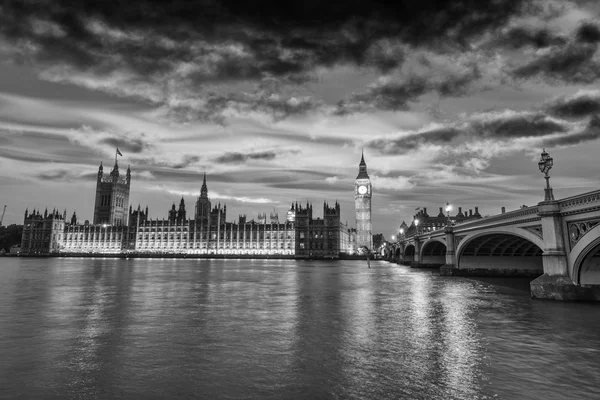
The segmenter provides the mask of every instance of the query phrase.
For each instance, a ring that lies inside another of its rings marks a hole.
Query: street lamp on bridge
[[[420,221],[417,219],[415,219],[414,222],[416,229],[416,235],[418,235],[419,234],[418,227]]]
[[[548,174],[553,165],[553,158],[543,149],[540,160],[538,163],[538,166],[541,172],[545,174],[546,183],[545,194],[545,201],[553,201],[554,199],[552,190],[549,185],[549,180],[550,176]]]
[[[399,230],[399,240],[402,240],[404,237],[404,230],[405,229],[401,228]]]
[[[447,214],[447,226],[449,226],[451,225],[450,216],[450,212],[452,209],[452,205],[448,202],[447,201],[445,208],[445,210]]]

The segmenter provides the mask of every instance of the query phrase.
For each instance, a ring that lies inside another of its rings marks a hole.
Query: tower
[[[364,159],[364,152],[361,156],[361,160],[359,166],[359,172],[355,181],[355,202],[356,224],[356,242],[357,248],[360,252],[361,247],[365,246],[370,250],[372,250],[372,237],[371,206],[372,191],[371,182],[367,172],[367,166]]]
[[[129,166],[125,177],[120,175],[117,161],[115,158],[115,164],[110,174],[105,176],[103,173],[103,166],[101,162],[98,172],[93,223],[96,224],[119,225],[128,225],[128,213],[131,173]]]
[[[204,173],[203,183],[200,191],[200,195],[197,200],[196,207],[195,220],[208,223],[209,218],[211,210],[211,203],[208,197],[208,192],[206,182],[206,173]]]

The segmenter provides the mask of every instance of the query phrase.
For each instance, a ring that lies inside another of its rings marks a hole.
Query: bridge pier
[[[562,224],[559,201],[554,200],[538,203],[538,214],[541,218],[544,248],[542,257],[544,274],[530,283],[531,297],[540,299],[567,300],[600,300],[600,287],[576,285],[569,275],[566,247],[562,228]]]
[[[454,238],[453,227],[448,225],[445,229],[446,247],[446,256],[445,264],[440,267],[440,275],[445,276],[452,276],[457,264],[456,259],[455,243]]]

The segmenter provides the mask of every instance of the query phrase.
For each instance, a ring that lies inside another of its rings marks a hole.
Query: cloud
[[[243,197],[235,196],[225,195],[214,192],[210,192],[211,199],[224,200],[231,200],[237,202],[246,203],[269,204],[276,204],[280,202],[278,201],[267,198],[261,197],[257,198],[242,196]]]
[[[265,0],[248,5],[231,0],[222,1],[217,4],[176,1],[169,2],[133,0],[120,6],[117,14],[111,4],[100,3],[93,7],[64,0],[57,0],[49,4],[23,0],[8,0],[3,5],[2,34],[14,40],[28,41],[33,48],[37,59],[67,61],[83,68],[94,67],[112,69],[118,66],[141,71],[145,74],[161,73],[179,62],[203,61],[196,73],[213,78],[244,79],[268,73],[277,76],[297,73],[313,66],[349,62],[359,65],[371,63],[374,58],[365,56],[374,52],[392,58],[397,55],[389,38],[397,38],[409,44],[431,44],[441,39],[450,39],[461,43],[503,23],[521,10],[522,0],[501,0],[488,4],[466,1],[451,2],[427,0],[411,4],[386,4],[378,2],[355,2],[349,3],[310,1],[293,5]],[[375,64],[387,68],[389,64],[376,58]],[[111,50],[116,50],[112,57],[106,57]],[[32,30],[31,23],[39,28]]]
[[[432,92],[436,92],[442,97],[453,97],[464,96],[474,82],[482,78],[481,69],[479,65],[480,60],[476,61],[471,57],[464,56],[454,57],[441,57],[432,53],[420,53],[419,60],[411,59],[411,65],[415,65],[419,72],[409,72],[407,77],[393,75],[383,77],[369,86],[365,92],[355,93],[348,98],[339,102],[337,108],[333,111],[333,115],[342,116],[355,113],[377,110],[392,111],[408,111],[411,107],[411,103],[417,102],[422,95]]]
[[[598,25],[587,22],[581,25],[578,29],[576,33],[577,41],[584,43],[596,43],[600,42],[600,28]]]
[[[388,81],[384,80],[370,86],[367,92],[355,94],[347,101],[341,101],[333,115],[344,115],[356,112],[360,112],[375,108],[376,109],[391,111],[405,110],[409,110],[409,102],[415,101],[428,90],[427,83],[425,79],[418,77],[414,77],[402,82]]]
[[[275,121],[319,110],[323,104],[307,95],[306,90],[296,93],[280,88],[277,94],[248,84],[273,79],[280,81],[282,87],[293,87],[316,81],[319,68],[333,68],[343,65],[357,66],[385,74],[401,67],[406,59],[407,52],[421,46],[441,50],[466,48],[469,41],[501,26],[512,17],[521,13],[524,0],[499,0],[489,4],[466,1],[427,0],[410,4],[385,4],[378,2],[331,3],[311,0],[307,3],[285,6],[273,0],[263,0],[250,6],[231,0],[217,3],[172,1],[167,4],[154,0],[133,0],[120,6],[117,14],[111,5],[100,3],[93,7],[64,0],[55,0],[52,4],[30,0],[7,0],[0,10],[0,36],[5,38],[13,60],[36,67],[44,79],[75,84],[121,96],[141,99],[161,109],[165,117],[180,122],[204,121],[222,124],[234,113],[258,112],[273,116]],[[408,78],[406,82],[376,86],[347,100],[348,106],[337,111],[340,116],[369,103],[380,109],[401,110],[426,90],[437,90],[442,96],[459,94],[473,77],[458,74],[434,87],[420,85],[417,78]],[[242,86],[233,91],[223,90],[222,84],[238,83]]]
[[[221,164],[240,164],[245,163],[249,161],[259,160],[270,161],[282,155],[289,154],[298,154],[300,150],[267,150],[265,151],[261,151],[244,153],[238,152],[227,152],[213,159],[214,162]]]
[[[436,124],[414,133],[409,133],[401,136],[380,138],[368,142],[368,147],[378,150],[381,154],[404,154],[414,150],[426,144],[447,144],[463,133],[460,129],[450,125],[444,125]]]
[[[386,189],[390,190],[399,191],[413,188],[417,185],[410,177],[400,176],[396,177],[386,176],[382,176],[374,174],[370,174],[373,190]]]
[[[548,113],[561,117],[570,117],[572,118],[583,117],[600,112],[600,91],[597,90],[593,91],[579,91],[572,95],[562,96],[554,99],[546,103],[544,107]]]
[[[211,201],[218,200],[230,200],[235,202],[244,203],[267,204],[276,204],[280,201],[273,200],[268,198],[260,197],[259,198],[242,196],[232,196],[228,195],[220,194],[214,191],[209,191],[209,197]],[[166,192],[174,195],[181,196],[190,196],[197,197],[199,192],[184,191],[175,189],[166,189]],[[165,191],[165,187],[156,187],[155,190]]]
[[[420,130],[404,132],[377,138],[367,141],[365,145],[376,150],[381,154],[390,155],[400,155],[418,151],[422,153],[430,150],[430,157],[437,159],[449,158],[445,161],[460,164],[468,170],[480,171],[488,167],[490,158],[502,153],[524,150],[534,142],[541,145],[541,141],[548,140],[555,144],[596,139],[592,130],[585,134],[579,131],[581,123],[568,121],[549,115],[541,111],[523,111],[505,110],[503,111],[474,113],[470,115],[464,115],[460,120],[432,124]]]
[[[134,138],[124,137],[111,137],[102,139],[97,142],[100,144],[108,145],[112,147],[119,148],[119,150],[137,154],[154,147],[149,143],[145,141],[140,137]]]
[[[189,154],[184,154],[177,160],[172,157],[168,157],[166,160],[164,156],[160,159],[156,157],[149,157],[145,158],[135,157],[128,157],[129,161],[139,167],[145,166],[146,167],[166,167],[176,169],[183,169],[193,165],[200,161],[202,159],[200,156]]]
[[[528,26],[514,26],[504,31],[500,37],[494,40],[491,44],[503,46],[513,49],[520,49],[527,46],[530,46],[536,49],[565,44],[567,40],[565,37],[555,34],[546,28],[539,28]]]
[[[475,114],[468,119],[470,135],[477,137],[501,139],[506,138],[516,138],[541,136],[559,132],[564,132],[568,130],[568,122],[553,118],[541,112],[519,112],[510,110],[506,110],[501,112],[492,112]]]
[[[566,135],[564,135],[543,139],[542,143],[546,147],[566,146],[575,145],[600,138],[600,113],[591,117],[588,123],[584,127]]]
[[[594,58],[598,47],[594,44],[587,44],[571,43],[563,47],[550,47],[538,57],[530,62],[523,65],[512,70],[511,73],[515,78],[523,78],[542,77],[553,81],[577,83],[591,83],[600,78],[600,62]]]
[[[95,172],[91,172],[87,173],[64,169],[56,169],[48,171],[35,174],[35,178],[43,181],[78,182],[92,182],[96,179],[97,175]]]

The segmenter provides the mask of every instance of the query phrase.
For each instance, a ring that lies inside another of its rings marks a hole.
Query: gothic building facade
[[[120,175],[117,161],[115,158],[115,164],[112,171],[108,175],[104,175],[102,162],[100,165],[97,176],[97,180],[93,222],[95,224],[102,224],[119,226],[128,224],[128,213],[131,173],[129,166],[125,176]]]
[[[117,162],[108,177],[102,174],[102,164],[99,168],[94,213],[94,223],[79,223],[74,212],[70,222],[66,221],[66,212],[61,216],[55,211],[41,215],[35,211],[31,214],[25,213],[25,223],[21,251],[22,255],[99,254],[156,255],[240,256],[255,257],[280,256],[294,258],[336,258],[345,253],[352,253],[356,246],[351,240],[355,235],[340,220],[340,206],[337,202],[331,208],[326,202],[323,206],[323,217],[313,218],[311,203],[304,207],[293,203],[283,223],[276,212],[259,213],[257,220],[248,221],[245,215],[240,215],[237,222],[227,222],[227,207],[219,203],[211,208],[205,173],[199,196],[196,201],[194,218],[188,217],[184,199],[180,200],[178,208],[174,203],[164,219],[149,219],[147,206],[143,211],[138,204],[137,211],[128,205],[131,172],[128,167],[126,178],[119,177]]]

